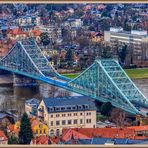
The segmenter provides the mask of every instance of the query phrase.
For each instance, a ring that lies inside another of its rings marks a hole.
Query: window
[[[77,119],[75,119],[74,122],[74,124],[77,124]]]
[[[69,113],[68,116],[71,116],[71,113]]]
[[[71,107],[67,107],[67,110],[71,110]]]
[[[91,123],[91,119],[87,119],[86,122],[87,123]]]
[[[50,135],[51,137],[54,136],[54,130],[52,128],[50,131]]]
[[[62,114],[62,117],[65,117],[66,115],[67,114]]]
[[[56,113],[56,117],[59,117],[61,115],[57,114]]]
[[[86,114],[89,115],[89,113]]]
[[[46,134],[46,129],[44,129],[44,134]]]
[[[61,110],[65,110],[65,107],[61,107]]]
[[[60,136],[60,130],[58,128],[56,131],[56,136]]]
[[[51,121],[51,126],[53,126],[53,121]]]
[[[59,111],[61,109],[58,107],[56,107],[56,111]]]
[[[76,110],[76,106],[73,106],[72,109],[75,110]]]
[[[39,124],[39,128],[42,128],[44,126],[41,124]]]
[[[68,124],[71,124],[71,120],[68,120]]]
[[[60,125],[60,121],[56,121],[56,125]]]
[[[80,113],[80,115],[83,115],[83,113]]]
[[[80,119],[80,124],[83,124],[83,119]]]
[[[78,105],[78,109],[82,109],[82,105]]]
[[[74,113],[74,116],[77,116],[77,113]]]
[[[65,125],[66,123],[66,121],[64,120],[62,120],[62,125]]]
[[[91,112],[89,112],[89,115],[91,115]]]
[[[84,105],[85,109],[89,109],[89,105],[86,104]]]
[[[51,115],[51,118],[53,118],[53,115]]]

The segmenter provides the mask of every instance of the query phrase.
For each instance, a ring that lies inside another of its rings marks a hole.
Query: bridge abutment
[[[18,86],[16,87],[23,86],[37,86],[38,84],[35,79],[30,78],[23,76],[15,74],[13,74],[13,86]]]

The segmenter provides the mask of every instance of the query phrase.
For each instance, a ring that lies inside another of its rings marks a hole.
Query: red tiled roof
[[[40,144],[47,145],[48,143],[48,138],[49,140],[48,136],[42,135],[41,136],[34,138],[32,141],[33,144]]]
[[[148,125],[144,125],[146,126],[133,126],[127,128],[129,129],[134,129],[136,131],[148,131]]]
[[[7,141],[8,139],[2,130],[1,132],[0,130],[0,138],[4,138],[3,141]]]
[[[39,30],[32,30],[33,35],[36,36],[40,36],[42,32]]]
[[[51,142],[51,143],[56,144],[58,144],[60,140],[60,138],[56,137],[51,137],[49,138]]]
[[[10,32],[10,33],[14,35],[19,35],[23,34],[28,35],[28,33],[27,32],[23,32],[20,28],[16,28],[14,29]]]
[[[87,136],[76,131],[71,129],[68,129],[64,131],[62,138],[63,141],[67,141],[71,139],[72,139],[72,137],[75,139],[89,139],[91,138]]]

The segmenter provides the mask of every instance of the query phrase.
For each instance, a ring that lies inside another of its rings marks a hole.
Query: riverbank
[[[148,79],[148,68],[142,68],[140,69],[125,69],[126,72],[128,76],[132,79]],[[68,74],[63,74],[63,76],[65,76],[69,78],[73,78],[72,79],[78,76],[80,73],[66,73]]]

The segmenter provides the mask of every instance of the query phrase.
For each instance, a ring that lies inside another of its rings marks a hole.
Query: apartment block
[[[38,107],[38,116],[39,118],[47,123],[49,130],[49,136],[54,136],[52,135],[60,136],[62,133],[62,129],[65,128],[95,128],[96,126],[96,108],[94,103],[92,100],[85,96],[72,96],[70,97],[56,98],[52,98],[44,99],[42,100]]]
[[[108,42],[111,42],[114,48],[116,48],[118,42],[120,45],[124,43],[131,47],[130,48],[130,51],[128,51],[128,54],[130,54],[129,60],[127,64],[134,64],[138,66],[142,66],[143,67],[148,66],[148,36],[147,31],[145,31],[131,30],[131,32],[125,31],[124,32],[123,28],[110,28],[110,31],[105,31],[104,34],[104,40]]]

